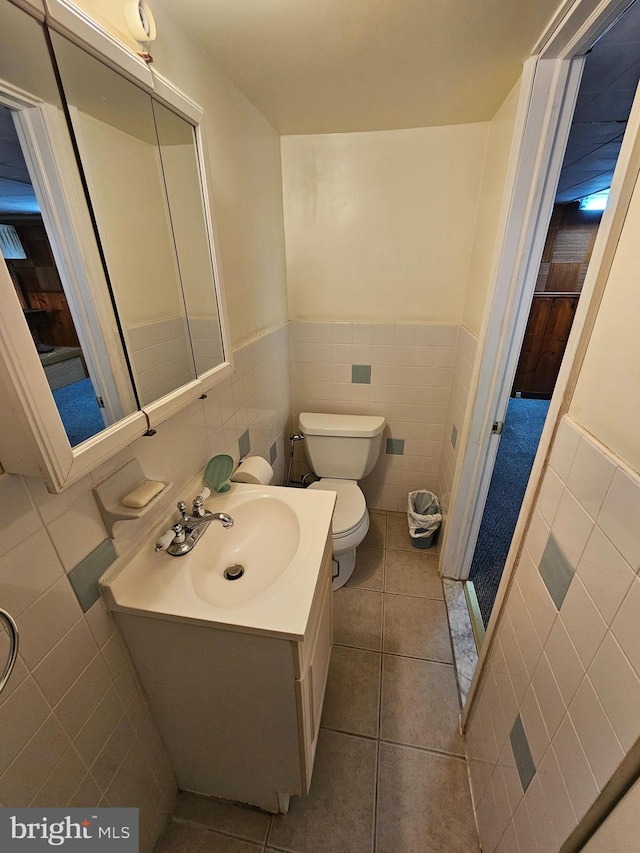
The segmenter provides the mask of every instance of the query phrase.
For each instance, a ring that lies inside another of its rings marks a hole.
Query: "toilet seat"
[[[363,494],[356,481],[327,478],[322,479],[309,485],[309,489],[334,491],[338,493],[332,521],[332,540],[348,537],[360,527],[367,516],[366,502]]]

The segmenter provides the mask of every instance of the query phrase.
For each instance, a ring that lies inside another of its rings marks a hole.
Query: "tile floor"
[[[156,849],[158,853],[348,853],[476,853],[479,849],[470,795],[463,741],[458,728],[459,702],[442,585],[436,569],[437,554],[411,548],[404,514],[371,512],[371,529],[358,552],[357,567],[349,584],[334,595],[334,646],[311,792],[307,798],[293,798],[288,815],[271,816],[252,809],[180,793],[174,815]]]

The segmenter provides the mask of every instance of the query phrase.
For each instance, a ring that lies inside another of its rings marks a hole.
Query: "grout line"
[[[378,828],[378,801],[380,785],[380,739],[382,719],[383,685],[383,661],[385,614],[386,593],[383,592],[382,603],[382,617],[380,641],[381,645],[381,651],[379,665],[378,706],[376,748],[376,766],[374,784],[373,817],[373,827],[371,843],[372,853],[377,850]],[[382,581],[383,591],[386,587],[387,551],[388,526],[387,521],[388,516],[385,516],[385,532],[383,554]]]
[[[422,600],[438,601],[442,602],[446,604],[446,600],[442,597],[436,597],[417,594],[395,592],[390,590],[384,590],[385,594],[394,596],[400,598],[412,598]]]
[[[366,740],[370,742],[374,742],[378,744],[384,744],[409,748],[443,757],[450,758],[466,762],[467,760],[465,756],[458,753],[449,752],[432,747],[427,747],[405,742],[347,731],[323,725],[321,724],[320,729],[330,732]]]
[[[373,654],[382,654],[395,657],[399,657],[439,664],[446,666],[454,667],[453,662],[443,661],[435,659],[418,657],[416,656],[385,651],[381,649],[373,649],[361,646],[349,645],[345,643],[339,643],[334,641],[333,645],[345,648],[350,648],[363,651],[370,652]]]

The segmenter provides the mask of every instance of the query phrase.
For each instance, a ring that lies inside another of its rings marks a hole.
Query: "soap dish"
[[[234,469],[234,461],[232,457],[226,454],[219,454],[211,459],[207,465],[204,476],[204,479],[207,484],[214,492],[221,493],[229,491],[230,487],[229,481]]]
[[[122,498],[128,495],[148,480],[143,471],[139,461],[132,459],[123,466],[111,474],[93,488],[93,493],[109,536],[114,539],[114,526],[117,521],[135,520],[144,516],[154,508],[173,485],[171,482],[164,482],[162,490],[144,506],[139,508],[125,506],[122,502]]]

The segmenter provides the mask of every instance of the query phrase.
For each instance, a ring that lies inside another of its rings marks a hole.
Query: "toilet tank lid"
[[[309,413],[305,412],[299,414],[299,427],[303,434],[312,435],[328,435],[358,437],[374,437],[383,431],[385,424],[385,418],[381,416],[367,416],[339,414]]]

